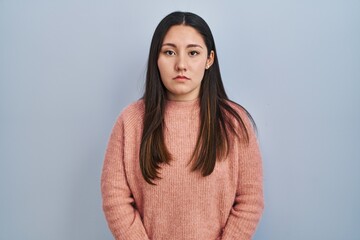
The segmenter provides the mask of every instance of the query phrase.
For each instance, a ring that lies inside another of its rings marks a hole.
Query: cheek
[[[193,61],[192,64],[193,68],[197,70],[197,71],[204,70],[205,68],[207,59],[202,57],[200,58],[199,58]]]
[[[161,59],[159,58],[157,62],[158,68],[161,74],[163,67],[163,63]]]
[[[194,62],[193,69],[195,73],[196,71],[196,74],[201,75],[203,75],[205,71],[205,67],[206,61],[200,61],[195,63]]]
[[[162,59],[164,58],[159,58],[157,62],[158,67],[160,75],[160,79],[167,89],[168,87],[169,79],[170,79],[172,75],[171,72],[170,65],[169,61]]]
[[[158,68],[160,72],[161,75],[163,75],[170,71],[171,66],[170,62],[163,59],[164,58],[159,57],[158,61],[157,62]]]

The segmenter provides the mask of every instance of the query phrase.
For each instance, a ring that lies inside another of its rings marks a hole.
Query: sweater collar
[[[200,110],[200,100],[199,98],[195,98],[197,99],[186,101],[166,100],[166,112],[171,113],[180,113],[185,114],[197,112]]]

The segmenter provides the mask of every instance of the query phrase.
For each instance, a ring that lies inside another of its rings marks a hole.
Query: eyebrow
[[[191,48],[195,47],[204,48],[200,45],[196,44],[189,44],[188,43],[187,48]],[[166,46],[170,46],[176,48],[178,47],[174,44],[172,43],[165,43],[161,45],[163,46],[161,47]]]

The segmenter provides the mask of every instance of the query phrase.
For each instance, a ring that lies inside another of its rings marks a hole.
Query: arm
[[[227,221],[225,228],[223,229],[222,240],[234,239],[245,240],[250,240],[261,217],[264,206],[263,198],[262,175],[262,165],[260,152],[255,134],[249,123],[246,123],[249,134],[249,145],[241,145],[242,149],[240,149],[239,174],[237,189],[234,204]]]
[[[108,225],[112,233],[116,240],[147,240],[148,238],[139,213],[132,205],[134,201],[126,179],[123,161],[123,123],[120,116],[112,131],[107,148],[104,161],[101,179],[101,187],[103,202],[103,210],[105,214]]]

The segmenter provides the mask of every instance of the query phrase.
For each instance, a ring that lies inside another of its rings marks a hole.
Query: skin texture
[[[165,36],[157,62],[162,81],[167,90],[167,96],[169,100],[182,101],[189,101],[198,98],[202,79],[206,69],[210,68],[214,60],[214,50],[209,53],[203,38],[195,29],[189,26],[181,25],[177,25],[172,27],[171,27]]]

